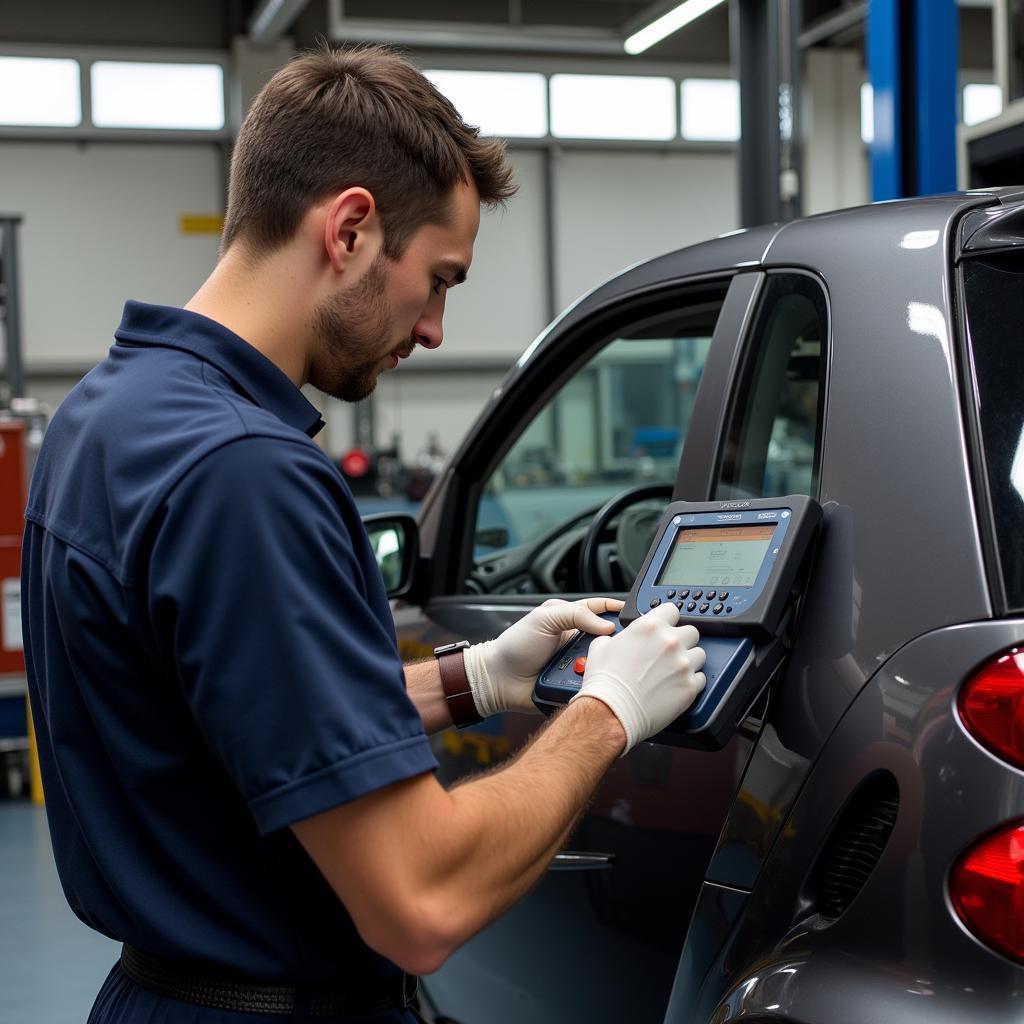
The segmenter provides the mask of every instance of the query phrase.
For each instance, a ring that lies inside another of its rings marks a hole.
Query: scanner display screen
[[[715,526],[681,529],[677,535],[673,549],[657,581],[657,585],[682,585],[704,587],[748,587],[754,584],[775,530],[775,524],[726,527]]]

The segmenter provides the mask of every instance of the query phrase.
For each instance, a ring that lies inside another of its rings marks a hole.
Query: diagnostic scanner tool
[[[729,740],[784,658],[794,611],[810,564],[812,548],[823,517],[819,504],[809,497],[798,495],[776,498],[705,503],[675,502],[667,507],[650,550],[620,616],[608,615],[620,630],[646,612],[670,601],[680,609],[679,625],[693,624],[701,633],[700,646],[706,651],[706,686],[689,709],[655,739],[676,745],[717,750]],[[567,702],[581,687],[592,635],[577,632],[539,675],[532,698],[539,709],[548,714]]]

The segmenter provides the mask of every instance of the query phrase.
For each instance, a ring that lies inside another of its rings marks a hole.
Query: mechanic
[[[357,401],[415,348],[440,346],[446,292],[466,277],[482,204],[500,204],[515,192],[501,142],[482,139],[410,63],[382,48],[304,54],[278,72],[253,103],[234,148],[221,259],[184,310],[129,301],[110,352],[61,405],[45,437],[30,491],[23,562],[26,656],[55,856],[67,899],[82,921],[125,945],[88,1018],[93,1024],[271,1022],[286,1019],[412,1021],[415,975],[437,970],[452,951],[510,907],[538,881],[614,760],[682,713],[705,682],[697,634],[669,603],[593,646],[580,695],[503,768],[447,791],[436,781],[428,733],[505,711],[530,712],[533,681],[570,628],[610,632],[598,613],[622,607],[610,598],[547,602],[493,640],[444,657],[455,695],[446,696],[438,660],[402,668],[386,594],[356,508],[341,475],[311,438],[323,423],[299,389],[308,382],[342,400]],[[140,259],[149,243],[140,224]]]

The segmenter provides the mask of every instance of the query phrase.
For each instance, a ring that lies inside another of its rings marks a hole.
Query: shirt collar
[[[325,426],[319,414],[294,384],[274,363],[241,337],[210,318],[188,310],[128,300],[125,305],[122,321],[114,336],[120,341],[180,349],[205,360],[229,376],[252,401],[276,415],[285,423],[313,437]]]

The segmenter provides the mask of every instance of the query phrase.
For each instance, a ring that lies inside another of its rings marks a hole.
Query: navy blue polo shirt
[[[418,714],[406,693],[390,610],[375,561],[350,493],[341,475],[311,438],[322,425],[318,413],[284,374],[252,346],[216,322],[189,311],[129,302],[109,355],[68,395],[47,431],[30,486],[23,564],[25,652],[55,856],[63,887],[74,912],[93,929],[152,953],[213,961],[264,979],[299,981],[393,973],[396,968],[362,944],[347,913],[286,826],[390,784],[437,768]]]

